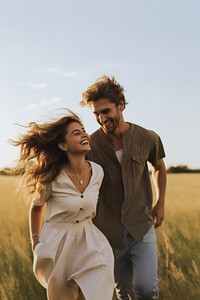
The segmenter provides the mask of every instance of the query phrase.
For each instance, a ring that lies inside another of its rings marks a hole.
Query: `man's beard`
[[[117,116],[114,118],[110,118],[105,122],[103,124],[99,122],[99,124],[100,124],[102,128],[105,133],[110,134],[114,133],[117,128],[119,124],[119,117]]]

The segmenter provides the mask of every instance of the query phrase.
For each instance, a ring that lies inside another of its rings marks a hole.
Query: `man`
[[[127,299],[158,299],[158,279],[157,268],[156,237],[154,228],[156,228],[162,224],[164,217],[164,200],[166,185],[166,172],[163,158],[165,155],[162,143],[158,135],[154,132],[137,125],[124,121],[123,112],[127,103],[124,94],[124,89],[113,77],[103,76],[88,88],[83,94],[81,105],[87,105],[91,107],[97,121],[101,127],[91,135],[90,142],[92,150],[89,153],[89,159],[98,163],[103,167],[105,176],[100,191],[97,213],[94,222],[106,236],[112,246],[115,258],[115,273],[116,291],[118,299],[126,300]],[[147,162],[152,165],[152,176],[157,198],[154,208],[152,208],[152,193],[151,184]]]

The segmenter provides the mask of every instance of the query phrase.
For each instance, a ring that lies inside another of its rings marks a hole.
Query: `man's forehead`
[[[109,101],[111,100],[105,99],[101,99],[96,102],[92,102],[92,105],[91,105],[93,112],[99,112],[104,110],[107,109],[113,108],[116,105],[113,103]]]

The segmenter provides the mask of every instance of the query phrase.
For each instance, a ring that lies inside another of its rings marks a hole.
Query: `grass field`
[[[160,286],[160,300],[200,300],[200,236],[199,232],[200,224],[200,174],[170,174],[168,177],[168,184],[166,200],[166,218],[164,224],[157,230]],[[46,294],[44,290],[37,282],[32,272],[32,254],[30,250],[28,230],[28,206],[16,191],[19,181],[18,177],[12,177],[0,176],[0,300],[46,300]]]

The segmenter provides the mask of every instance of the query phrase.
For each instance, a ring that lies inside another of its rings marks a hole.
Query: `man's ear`
[[[58,146],[62,151],[67,152],[68,150],[67,145],[63,143],[59,143]]]
[[[119,105],[118,106],[119,110],[122,111],[124,110],[125,106],[123,101],[120,101]]]

